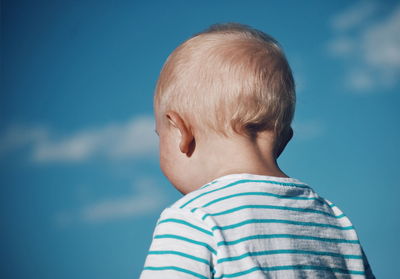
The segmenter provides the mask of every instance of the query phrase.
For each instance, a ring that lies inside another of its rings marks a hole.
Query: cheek
[[[167,168],[168,162],[167,164],[166,158],[161,151],[161,148],[160,150],[160,158],[159,163],[160,161],[160,167],[163,173],[167,176],[168,171]]]
[[[184,164],[180,157],[179,151],[171,149],[174,145],[168,144],[165,142],[160,142],[160,153],[159,155],[160,167],[163,173],[166,177],[174,186],[177,189],[183,193],[181,188],[182,180],[182,168]]]
[[[171,164],[173,163],[172,160],[173,160],[172,155],[168,147],[170,145],[164,141],[160,140],[159,151],[159,155],[160,167],[161,169],[167,177],[169,176],[169,172]]]

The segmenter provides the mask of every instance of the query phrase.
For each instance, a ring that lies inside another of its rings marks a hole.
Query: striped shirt
[[[153,237],[140,279],[213,278],[255,278],[375,278],[360,243],[355,229],[350,221],[336,205],[316,193],[311,187],[297,179],[244,173],[236,173],[220,177],[187,194],[171,205],[163,210],[156,224]]]

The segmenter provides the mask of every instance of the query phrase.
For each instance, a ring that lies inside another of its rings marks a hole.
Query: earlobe
[[[179,146],[181,152],[187,154],[185,155],[190,156],[193,152],[194,146],[194,136],[189,126],[190,125],[187,125],[179,114],[173,111],[169,111],[171,112],[167,112],[167,115],[168,119],[173,126],[179,130],[181,136]]]

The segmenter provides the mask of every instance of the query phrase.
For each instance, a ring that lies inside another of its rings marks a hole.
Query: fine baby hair
[[[156,85],[154,99],[154,105],[162,114],[168,110],[174,110],[195,123],[199,133],[212,131],[227,137],[232,131],[253,138],[260,131],[269,130],[274,131],[276,136],[275,151],[279,157],[281,147],[291,138],[293,132],[290,126],[294,116],[296,99],[295,92],[295,84],[290,66],[280,45],[274,38],[263,32],[244,24],[231,22],[214,24],[202,31],[195,34],[180,45],[169,55],[163,66]]]

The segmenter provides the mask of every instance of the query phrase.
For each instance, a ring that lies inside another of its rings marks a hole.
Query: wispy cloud
[[[34,126],[12,125],[5,130],[0,137],[0,156],[19,149],[29,145],[30,159],[34,162],[78,162],[90,159],[96,156],[101,156],[111,159],[131,158],[144,155],[152,155],[157,154],[158,140],[154,130],[155,125],[153,117],[149,116],[137,116],[124,123],[110,123],[100,127],[88,128],[72,133],[69,135],[60,136],[46,127],[38,125]]]
[[[379,88],[384,89],[391,89],[398,85],[400,80],[400,4],[384,13],[380,3],[372,1],[361,1],[339,14],[334,16],[330,23],[335,34],[333,38],[326,46],[331,56],[341,58],[348,62],[348,70],[343,78],[346,87],[356,92],[360,93],[374,91]]]
[[[295,119],[292,124],[292,127],[294,132],[293,139],[297,139],[305,141],[314,139],[319,137],[324,134],[325,130],[325,126],[321,120],[315,119],[303,120],[299,121]]]
[[[307,81],[304,72],[306,72],[305,65],[306,67],[306,63],[304,63],[303,58],[299,55],[297,56],[293,56],[291,62],[291,67],[294,79],[295,80],[296,94],[300,95],[301,94],[306,90],[307,86]]]
[[[362,24],[372,16],[373,16],[376,11],[378,7],[377,3],[373,1],[360,1],[355,4],[342,12],[334,16],[331,20],[331,25],[335,30],[340,31],[345,31],[360,25]]]
[[[156,181],[150,177],[143,177],[136,180],[132,185],[132,193],[125,196],[122,196],[102,199],[85,205],[75,210],[58,212],[54,217],[55,225],[61,228],[80,223],[91,224],[95,224],[108,222],[121,219],[133,218],[160,211],[165,205],[167,201],[166,196],[156,185]]]
[[[103,200],[88,205],[81,210],[80,215],[81,220],[87,223],[102,222],[108,221],[121,218],[133,217],[143,215],[158,210],[165,201],[165,196],[161,194],[159,190],[155,185],[155,181],[150,178],[143,178],[135,183],[135,189],[138,191],[128,196],[120,197]]]

